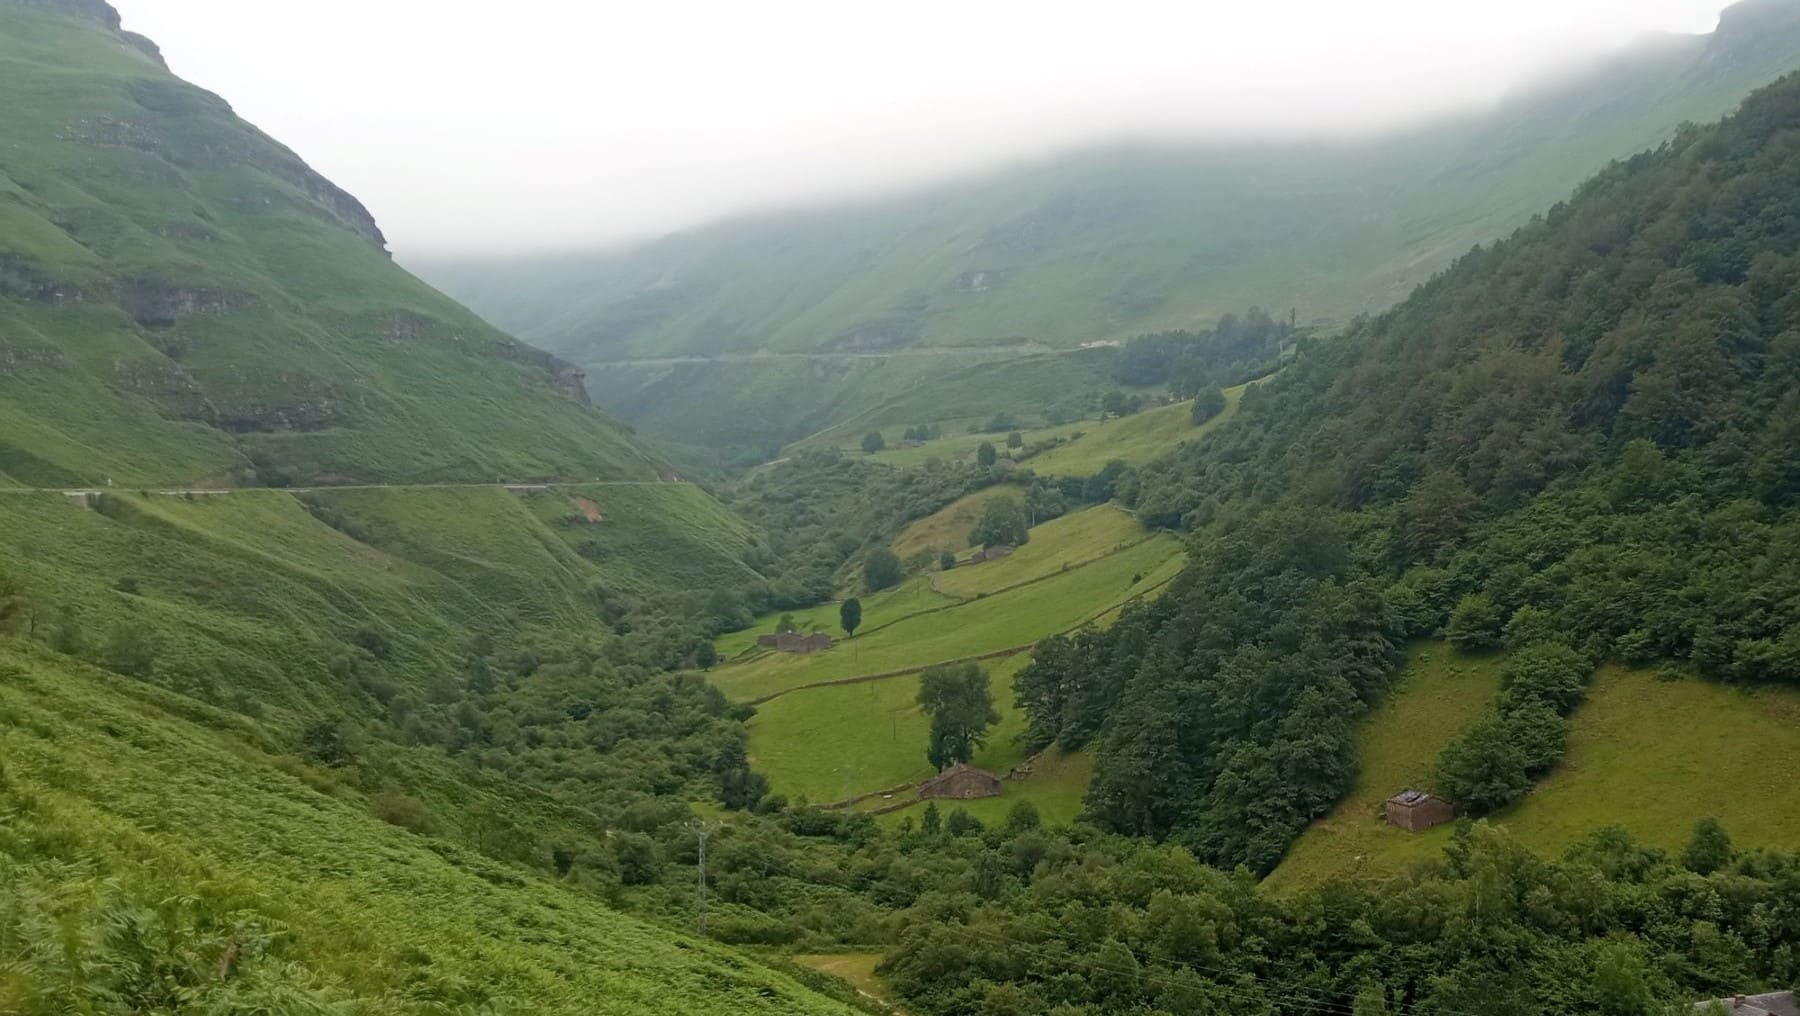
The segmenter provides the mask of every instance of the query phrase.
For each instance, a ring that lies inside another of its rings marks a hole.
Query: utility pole
[[[697,836],[698,845],[697,864],[697,934],[705,936],[707,875],[706,868],[708,840],[713,828],[711,824],[702,822],[692,826]]]

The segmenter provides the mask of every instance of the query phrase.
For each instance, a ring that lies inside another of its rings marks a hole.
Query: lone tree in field
[[[1023,507],[1017,500],[1002,497],[989,502],[969,537],[969,545],[988,547],[1000,545],[1020,546],[1029,540],[1028,521]]]
[[[1007,449],[1019,449],[1023,447],[1024,443],[1023,433],[1017,431],[1013,431],[1007,435],[1006,442]]]
[[[865,453],[872,454],[885,450],[885,439],[879,431],[872,431],[865,435],[862,441],[862,448]]]
[[[840,608],[840,623],[847,636],[853,637],[856,629],[862,624],[862,606],[858,598],[849,598],[844,601]]]
[[[992,443],[984,442],[977,447],[977,462],[980,467],[992,467],[998,462],[997,450]]]
[[[864,562],[864,581],[867,592],[876,592],[897,585],[902,577],[901,563],[896,555],[890,550],[884,548],[872,551]]]
[[[994,706],[987,673],[973,662],[930,667],[922,673],[918,703],[931,719],[928,759],[934,767],[941,770],[958,763],[966,763],[985,742],[988,728],[1001,719]]]
[[[1227,400],[1222,390],[1214,384],[1201,389],[1194,400],[1192,408],[1192,423],[1203,424],[1216,417],[1227,408]]]

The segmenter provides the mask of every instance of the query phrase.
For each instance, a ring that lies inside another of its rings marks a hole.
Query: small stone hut
[[[1408,790],[1388,799],[1385,810],[1386,820],[1390,824],[1412,832],[1418,832],[1452,821],[1455,817],[1455,808],[1450,802],[1422,791]]]
[[[1002,779],[993,773],[964,763],[958,763],[942,771],[935,777],[920,783],[917,796],[921,799],[947,799],[966,800],[999,796],[1002,792]]]
[[[808,654],[825,651],[833,646],[833,639],[828,634],[822,633],[803,634],[798,632],[789,631],[776,634],[759,636],[757,642],[760,647],[774,648],[782,652]]]

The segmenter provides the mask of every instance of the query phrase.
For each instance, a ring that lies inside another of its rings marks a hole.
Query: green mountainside
[[[1285,370],[1246,391],[1235,419],[1119,482],[1124,498],[1148,524],[1194,529],[1193,566],[1170,594],[1112,629],[1040,656],[1015,682],[1035,701],[1037,738],[1069,748],[1098,744],[1091,813],[1119,831],[1178,836],[1211,861],[1272,867],[1297,832],[1344,796],[1356,769],[1350,720],[1383,695],[1403,641],[1443,630],[1459,648],[1529,650],[1527,692],[1512,685],[1437,777],[1439,788],[1477,813],[1504,811],[1555,764],[1587,676],[1604,660],[1744,683],[1800,684],[1800,298],[1800,73],[1753,95],[1733,117],[1614,166],[1506,241],[1469,254],[1398,307],[1333,339],[1311,341]]]
[[[892,198],[748,218],[697,228],[626,250],[589,255],[417,262],[422,274],[503,326],[590,369],[596,403],[657,437],[751,458],[848,418],[891,395],[932,392],[969,374],[984,374],[993,397],[1008,400],[1011,378],[980,369],[1024,343],[1061,348],[1170,328],[1193,328],[1256,304],[1303,324],[1334,325],[1388,307],[1473,245],[1503,236],[1608,163],[1670,137],[1680,122],[1711,120],[1800,62],[1800,5],[1791,0],[1751,0],[1728,10],[1714,35],[1651,38],[1589,71],[1509,100],[1489,111],[1365,141],[1327,144],[1193,145],[1137,144],[1083,152]],[[832,355],[811,363],[707,358],[758,351]],[[922,348],[941,355],[916,359],[848,357]],[[1036,392],[1009,399],[1028,408]]]
[[[1511,99],[1493,110],[1365,141],[1342,143],[1130,145],[1094,150],[911,194],[863,203],[748,218],[692,229],[629,250],[583,257],[419,264],[427,276],[504,326],[580,363],[740,352],[878,351],[911,346],[971,347],[1032,341],[1059,348],[1164,329],[1200,326],[1253,304],[1327,324],[1384,309],[1473,245],[1505,234],[1616,158],[1665,140],[1680,122],[1712,120],[1800,61],[1800,5],[1788,0],[1752,0],[1729,10],[1713,36],[1652,37],[1590,71]]]
[[[1707,998],[1800,983],[1800,854],[1780,820],[1732,839],[1705,819],[1793,812],[1795,790],[1753,752],[1786,756],[1800,663],[1800,74],[1759,91],[1733,116],[1612,167],[1503,242],[1471,252],[1392,310],[1330,338],[1260,314],[1104,351],[1033,352],[899,390],[865,377],[870,402],[777,421],[818,437],[719,493],[663,478],[633,437],[557,389],[563,368],[489,330],[391,265],[360,206],[163,69],[102,0],[0,0],[0,75],[33,101],[0,110],[25,132],[0,147],[6,179],[0,517],[0,1013],[430,1016],[892,1013],[895,1009],[807,966],[844,971],[918,1016],[1357,1013],[1666,1016]],[[1427,782],[1476,818],[1385,854],[1359,880],[1325,844],[1294,846],[1310,821],[1386,791],[1358,784],[1366,777]],[[904,799],[960,724],[967,759],[1007,771],[1001,795],[968,803]],[[845,634],[817,653],[787,654],[759,643],[777,627]],[[397,312],[440,323],[388,342],[353,324]],[[131,370],[180,370],[191,412]],[[1407,647],[1478,675],[1402,672]],[[156,490],[209,479],[289,489]],[[1306,866],[1285,884],[1258,881],[1287,856]],[[902,446],[863,454],[858,436],[885,431]],[[1708,816],[1712,776],[1739,799]],[[1106,388],[1106,423],[1073,419]]]
[[[376,223],[359,203],[232,112],[223,100],[171,76],[148,40],[118,31],[118,16],[103,2],[0,2],[0,131],[0,358],[0,482],[27,486],[252,484],[652,478],[655,464],[617,424],[588,407],[579,371],[494,329],[391,263]]]

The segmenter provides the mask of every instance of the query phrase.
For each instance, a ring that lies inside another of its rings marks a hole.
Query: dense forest
[[[1293,836],[1346,790],[1353,770],[1349,721],[1382,693],[1401,640],[1443,630],[1466,646],[1498,645],[1554,616],[1555,636],[1591,662],[1609,658],[1735,681],[1800,682],[1800,395],[1800,77],[1757,94],[1735,117],[1615,166],[1508,241],[1473,252],[1399,308],[1331,340],[1309,340],[1293,363],[1246,395],[1240,422],[1124,478],[1121,495],[1151,524],[1192,530],[1196,563],[1168,596],[1106,631],[1046,645],[1020,685],[1038,743],[1098,743],[1101,761],[1089,806],[1110,829],[1177,839],[1211,862],[1270,868]],[[1524,752],[1555,750],[1542,730]]]

